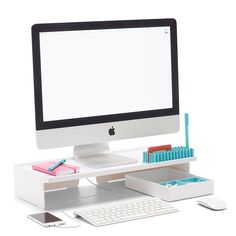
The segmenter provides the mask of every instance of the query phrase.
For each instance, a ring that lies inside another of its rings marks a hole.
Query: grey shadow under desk
[[[53,191],[46,192],[45,195],[46,210],[56,210],[68,208],[76,208],[89,207],[93,205],[110,202],[114,201],[125,200],[143,196],[146,196],[143,194],[132,190],[125,187],[125,182],[123,179],[122,181],[118,181],[107,183],[99,184],[99,187],[95,186],[84,186],[66,189],[57,190]]]

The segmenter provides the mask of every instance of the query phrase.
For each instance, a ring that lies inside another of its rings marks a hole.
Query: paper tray
[[[164,200],[169,201],[174,201],[189,198],[212,194],[213,194],[214,190],[214,184],[212,180],[193,175],[189,173],[171,168],[159,168],[159,169],[147,171],[131,173],[125,175],[125,186],[129,188],[152,196],[156,196]]]

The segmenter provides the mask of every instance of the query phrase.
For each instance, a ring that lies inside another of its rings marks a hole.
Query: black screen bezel
[[[36,24],[32,26],[32,40],[33,60],[34,82],[35,110],[36,126],[36,130],[40,130],[58,128],[86,125],[120,121],[167,116],[179,114],[179,102],[178,79],[178,69],[177,46],[177,34],[176,19],[148,19],[146,20],[133,20],[111,21],[80,22],[64,23]],[[173,108],[144,111],[117,114],[113,114],[100,116],[77,118],[63,120],[47,121],[43,121],[42,87],[41,84],[41,72],[40,49],[40,43],[39,36],[40,32],[68,31],[81,30],[90,30],[109,29],[130,28],[153,27],[157,27],[160,26],[169,26],[171,34],[171,55],[172,77],[172,100]]]

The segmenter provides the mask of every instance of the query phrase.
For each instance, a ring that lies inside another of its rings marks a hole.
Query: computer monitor
[[[53,148],[65,146],[75,146],[75,153],[82,162],[93,167],[100,167],[133,163],[133,160],[114,155],[105,156],[101,154],[106,150],[109,141],[157,135],[177,132],[179,128],[178,66],[177,61],[177,44],[176,21],[172,19],[149,19],[147,20],[134,20],[64,23],[36,24],[32,26],[32,34],[35,102],[37,144],[39,148]]]

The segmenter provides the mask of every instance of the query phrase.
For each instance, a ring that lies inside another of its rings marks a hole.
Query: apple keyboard
[[[89,208],[85,208],[74,211],[74,215],[77,217],[81,217],[90,223],[95,226],[102,226],[133,220],[160,215],[177,212],[179,210],[162,200],[156,197],[147,196],[139,198],[130,200],[125,200],[114,202],[102,204]]]

